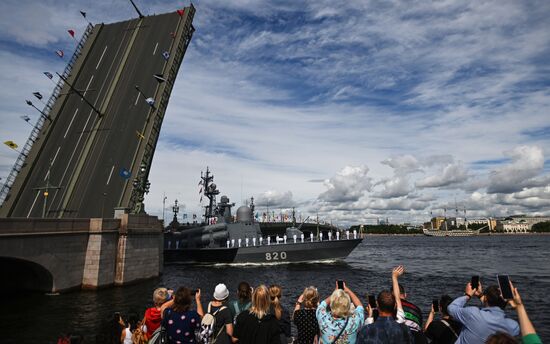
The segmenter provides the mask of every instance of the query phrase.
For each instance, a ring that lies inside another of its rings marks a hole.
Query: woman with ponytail
[[[280,344],[280,329],[276,317],[269,313],[270,305],[270,298],[269,291],[266,286],[261,285],[252,292],[252,305],[249,310],[241,312],[237,317],[233,335],[237,339],[239,344]]]
[[[269,292],[271,303],[271,313],[275,316],[278,321],[281,332],[281,344],[287,344],[291,338],[291,328],[290,317],[289,313],[281,304],[282,288],[278,285],[273,285],[269,287]]]

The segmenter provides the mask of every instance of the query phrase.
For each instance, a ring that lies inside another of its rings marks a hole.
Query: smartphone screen
[[[510,284],[509,276],[507,275],[497,275],[498,284],[501,291],[502,297],[507,300],[513,299],[513,295],[512,290]]]
[[[479,276],[475,275],[476,276],[472,276],[471,281],[471,285],[473,289],[477,289],[479,285]]]
[[[433,299],[432,303],[434,311],[435,312],[439,312],[439,300],[437,299]]]
[[[374,309],[375,308],[377,308],[375,297],[374,295],[368,295],[368,300],[370,307]]]
[[[338,280],[337,283],[337,288],[340,289],[344,289],[344,282],[342,280]]]

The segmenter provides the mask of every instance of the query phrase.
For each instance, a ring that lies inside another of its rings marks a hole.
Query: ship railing
[[[257,237],[241,239],[243,238],[227,240],[226,243],[226,248],[245,247],[268,246],[273,245],[293,243],[297,244],[310,242],[336,241],[345,240],[350,240],[350,238],[357,239],[358,235],[357,230],[353,230],[353,232],[345,231],[345,239],[341,237],[340,232],[336,232],[336,238],[333,238],[331,232],[328,233],[328,239],[324,240],[322,231],[317,239],[311,232],[309,238],[308,242],[303,234],[298,238],[297,234],[290,238],[285,235],[282,237],[277,236],[274,242],[271,241],[271,237],[267,237],[265,241],[263,237],[255,238]]]

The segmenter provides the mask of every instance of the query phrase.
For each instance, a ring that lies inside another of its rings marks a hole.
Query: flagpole
[[[87,22],[89,25],[94,25],[87,19],[86,15],[86,12],[82,11],[80,11],[80,12],[83,17]]]
[[[144,16],[139,10],[135,3],[134,4],[133,0],[129,0],[138,14],[140,19],[144,17]]]

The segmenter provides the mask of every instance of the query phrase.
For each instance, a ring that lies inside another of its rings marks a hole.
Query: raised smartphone
[[[375,296],[371,294],[372,295],[368,295],[368,302],[371,308],[373,309],[377,308]]]
[[[439,312],[439,299],[435,299],[435,297],[432,302],[433,307],[434,311],[435,312]]]
[[[510,280],[508,275],[497,275],[497,279],[498,283],[502,296],[505,300],[509,300],[513,299],[513,293],[510,284]]]
[[[471,285],[473,289],[477,289],[479,285],[479,276],[475,275],[471,277]]]
[[[337,280],[337,288],[340,289],[344,289],[344,281],[342,280]]]

